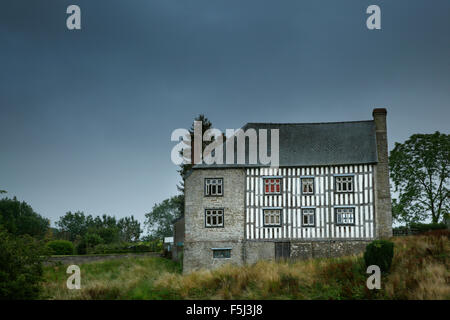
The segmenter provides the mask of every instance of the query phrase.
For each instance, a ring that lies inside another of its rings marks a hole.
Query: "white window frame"
[[[266,208],[268,209],[263,209],[263,226],[266,227],[280,227],[282,223],[282,209],[280,208]],[[266,222],[266,221],[266,217],[268,217],[270,221]]]
[[[355,208],[353,207],[337,207],[339,208],[335,208],[335,217],[336,225],[339,226],[351,226],[355,225]]]
[[[315,192],[314,177],[302,177],[300,178],[301,182],[301,194],[306,195],[314,195]],[[304,182],[305,182],[308,181],[308,184],[307,185],[311,186],[312,191],[304,191]],[[310,180],[311,183],[309,183]]]
[[[205,186],[204,195],[207,196],[223,196],[223,178],[205,178]],[[220,192],[218,191],[220,186]],[[213,193],[213,189],[215,189],[214,191]]]
[[[220,208],[212,208],[208,209],[205,209],[205,227],[208,228],[223,228],[224,226],[224,209]],[[210,218],[210,223],[208,223],[208,218]],[[219,223],[219,220],[221,220],[221,223]],[[215,224],[214,222],[215,219]]]
[[[305,227],[315,227],[316,223],[316,221],[315,208],[303,208],[302,211],[302,226]],[[305,222],[305,218],[307,218],[308,222],[306,224]],[[311,216],[312,218],[312,223],[311,220]]]
[[[354,192],[354,176],[350,175],[346,175],[344,176],[335,176],[335,186],[336,192],[341,193],[350,193]],[[342,190],[345,188],[343,188],[344,184],[346,186],[345,189],[347,190]]]

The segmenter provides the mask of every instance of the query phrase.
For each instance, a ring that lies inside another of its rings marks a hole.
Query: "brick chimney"
[[[387,129],[386,120],[387,110],[384,108],[377,108],[373,110],[373,117],[375,124],[378,161],[374,171],[375,203],[375,221],[376,229],[375,233],[377,238],[387,238],[392,236],[392,209],[390,191],[388,156]]]

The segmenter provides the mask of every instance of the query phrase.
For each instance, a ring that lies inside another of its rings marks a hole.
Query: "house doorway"
[[[289,259],[290,257],[290,242],[276,242],[275,245],[275,259],[278,260]]]

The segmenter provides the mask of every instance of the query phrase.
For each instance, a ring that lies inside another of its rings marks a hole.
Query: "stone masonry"
[[[208,169],[204,170],[193,170],[189,177],[185,181],[185,187],[187,191],[185,197],[185,230],[184,253],[183,268],[185,272],[203,267],[216,266],[230,262],[240,264],[243,262],[243,249],[245,216],[244,215],[245,201],[244,197],[245,193],[245,171],[241,169]],[[205,208],[223,208],[225,212],[224,223],[224,228],[205,228]],[[224,185],[224,195],[220,197],[204,197],[204,178],[223,177]],[[232,248],[231,259],[213,259],[212,248]]]
[[[359,253],[364,251],[366,246],[370,241],[354,240],[348,241],[330,240],[328,241],[291,241],[291,258],[298,259],[325,258],[334,257],[338,257],[344,255],[350,255]]]
[[[377,238],[388,238],[392,236],[392,213],[389,176],[388,154],[387,133],[386,116],[387,112],[386,109],[374,109],[373,114],[376,130],[376,139],[377,146],[378,162],[375,168],[375,201],[376,223],[376,228],[375,232]]]

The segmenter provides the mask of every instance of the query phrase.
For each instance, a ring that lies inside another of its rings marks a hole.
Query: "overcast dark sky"
[[[170,152],[175,143],[170,141],[170,133],[177,128],[189,128],[195,116],[204,112],[218,129],[238,128],[247,122],[320,122],[370,119],[373,107],[386,107],[388,111],[388,131],[390,148],[415,133],[449,132],[450,106],[450,0],[367,1],[363,0],[285,0],[281,1],[245,0],[38,0],[2,0],[0,9],[0,188],[28,203],[38,212],[54,222],[67,211],[81,210],[94,215],[106,213],[120,217],[133,214],[141,221],[154,204],[177,193],[178,174],[170,159]],[[66,27],[66,7],[71,4],[80,5],[82,13],[82,31],[69,31]],[[382,13],[382,30],[369,31],[366,27],[366,8],[372,4],[380,5]]]

